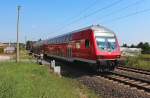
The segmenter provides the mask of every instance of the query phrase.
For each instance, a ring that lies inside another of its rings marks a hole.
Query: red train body
[[[96,66],[96,70],[97,69],[101,71],[106,71],[113,70],[117,65],[117,61],[119,57],[120,59],[120,48],[115,33],[108,29],[102,26],[96,25],[92,26],[89,26],[89,27],[74,31],[64,35],[59,36],[38,42],[33,45],[34,52],[40,54],[44,54],[44,56],[47,56],[63,60],[71,62],[79,61],[88,63],[93,66]]]

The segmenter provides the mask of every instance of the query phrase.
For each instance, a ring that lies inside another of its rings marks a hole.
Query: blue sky
[[[20,15],[21,13],[20,26],[20,33],[19,37],[21,42],[25,42],[25,37],[29,40],[33,40],[44,39],[66,33],[70,31],[74,30],[94,24],[99,24],[105,26],[110,29],[114,31],[118,37],[119,41],[120,44],[125,43],[131,44],[132,43],[136,44],[137,43],[141,41],[146,42],[150,42],[150,11],[144,12],[145,13],[140,13],[130,17],[122,18],[123,17],[129,14],[130,14],[146,9],[150,9],[150,0],[119,0],[121,1],[115,0],[0,0],[0,42],[12,42],[16,41],[16,21],[17,5],[22,5],[21,10]],[[117,17],[121,17],[120,21]],[[115,3],[113,5],[113,6],[110,4]],[[101,10],[99,10],[103,8],[105,9]]]

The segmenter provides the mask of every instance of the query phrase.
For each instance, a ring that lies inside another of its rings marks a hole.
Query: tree
[[[129,47],[133,48],[137,47],[133,44]]]
[[[142,48],[143,52],[143,53],[150,54],[150,46],[148,42],[144,43]]]
[[[42,41],[41,37],[38,41]]]
[[[26,50],[30,50],[32,47],[34,41],[27,41],[26,44]]]
[[[121,46],[124,47],[128,47],[126,43],[125,43]]]
[[[140,42],[137,46],[138,48],[142,48],[143,46],[143,42]]]
[[[150,46],[148,42],[142,43],[144,42],[140,42],[137,46],[137,47],[142,49],[142,53],[146,54],[150,54]]]

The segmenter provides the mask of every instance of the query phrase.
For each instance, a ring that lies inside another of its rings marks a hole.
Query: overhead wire
[[[94,2],[90,4],[85,8],[77,14],[74,16],[73,16],[69,18],[71,19],[66,19],[66,21],[62,22],[65,23],[66,23],[67,20],[67,22],[68,23],[68,20],[72,20],[70,21],[69,22],[70,22],[73,20],[78,18],[82,16],[81,15],[88,11],[90,9],[94,6],[96,5],[99,0],[95,0]],[[61,26],[60,30],[62,28]]]
[[[111,13],[106,14],[101,17],[100,16],[100,20],[113,15],[117,13],[117,14],[123,11],[124,10],[125,10],[131,7],[135,6],[145,0],[136,0],[138,1],[134,2],[133,3],[119,9],[111,12]]]
[[[106,23],[110,23],[114,21],[120,20],[128,17],[136,15],[141,13],[148,12],[150,11],[150,9],[142,9],[144,10],[136,11],[136,12],[121,16],[114,18],[105,22]],[[93,12],[92,11],[93,14],[92,15],[104,10],[114,6],[115,5],[121,2],[123,0],[118,0],[115,2],[111,3],[111,4],[104,7],[100,9],[96,10]],[[122,8],[117,10],[117,12],[122,10],[125,9],[126,9],[137,4],[141,2],[143,0],[139,0],[137,1]],[[87,18],[85,17],[90,17],[91,15],[91,13],[87,15],[78,19],[79,20],[75,20],[69,23],[61,29],[61,30],[65,28],[67,26],[72,24],[73,23],[80,21],[82,19]],[[115,13],[113,12],[105,15],[107,15],[108,16],[106,17],[111,16],[112,13]],[[59,30],[60,32],[60,29]]]
[[[118,0],[114,2],[113,2],[110,4],[103,7],[92,12],[82,17],[78,18],[78,19],[71,22],[67,24],[58,30],[61,31],[62,30],[68,26],[77,22],[88,17],[89,17],[102,11],[112,7],[118,4],[124,0]]]
[[[114,15],[114,14],[122,12],[122,11],[134,6],[135,6],[145,0],[137,0],[137,1],[127,5],[127,6],[121,8],[113,11],[110,13],[104,15],[99,18],[101,21],[101,19],[105,19],[107,17]],[[98,19],[94,20],[94,21],[98,21],[96,20]],[[94,23],[96,22],[91,21]]]
[[[94,2],[89,5],[81,11],[76,15],[70,18],[71,20],[75,18],[77,18],[83,14],[94,6],[96,5],[99,0],[95,0]],[[67,18],[67,20],[68,20],[68,19]]]
[[[108,21],[104,22],[107,23],[108,23],[119,20],[132,16],[143,13],[148,12],[150,12],[150,7],[149,9],[145,9],[131,13],[123,16],[117,17]]]

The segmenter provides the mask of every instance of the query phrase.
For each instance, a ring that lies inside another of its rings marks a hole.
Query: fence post
[[[55,73],[59,76],[61,77],[61,66],[59,65],[60,63],[58,61],[56,66],[54,66],[54,73]]]
[[[52,60],[51,63],[51,67],[54,68],[55,66],[55,60]]]

